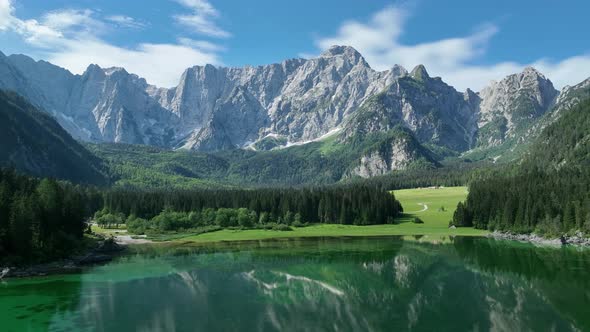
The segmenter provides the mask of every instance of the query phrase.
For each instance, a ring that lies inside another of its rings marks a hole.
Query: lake
[[[433,242],[417,238],[381,237],[377,238],[326,238],[215,244],[192,247],[148,246],[140,247],[106,265],[89,268],[81,274],[0,281],[0,331],[345,331],[590,331],[590,250],[571,248],[550,248],[484,238],[457,237]]]

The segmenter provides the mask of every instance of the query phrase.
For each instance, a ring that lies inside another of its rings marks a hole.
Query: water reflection
[[[544,248],[485,239],[456,238],[447,243],[432,244],[393,238],[372,239],[323,239],[249,243],[211,248],[154,249],[124,257],[113,263],[90,271],[63,288],[78,296],[67,305],[40,308],[48,314],[48,329],[65,330],[72,326],[91,331],[195,331],[239,330],[324,331],[388,331],[392,330],[483,331],[490,330],[531,331],[548,330],[563,331],[590,330],[590,318],[587,313],[590,303],[590,251]],[[49,285],[59,278],[50,278],[43,282],[19,281],[0,288],[0,310],[7,297],[33,291],[59,302],[64,293],[56,294]]]

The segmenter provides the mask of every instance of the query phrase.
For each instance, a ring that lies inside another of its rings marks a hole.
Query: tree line
[[[468,197],[466,202],[459,203],[452,222],[455,226],[473,226],[480,228],[525,233],[532,232],[554,236],[580,231],[590,235],[590,98],[569,110],[564,110],[562,117],[546,128],[532,147],[530,152],[519,165],[514,165],[505,172],[494,171],[488,176],[471,183]]]
[[[347,185],[295,189],[209,190],[176,190],[164,191],[119,190],[113,189],[101,190],[91,187],[76,185],[51,179],[39,179],[17,174],[14,170],[0,169],[0,262],[27,262],[47,260],[67,255],[80,246],[84,231],[93,215],[99,223],[106,225],[127,224],[137,233],[152,231],[170,231],[200,227],[274,227],[281,230],[290,225],[301,225],[305,223],[333,223],[362,225],[391,223],[402,211],[402,207],[391,193],[373,186]]]
[[[214,210],[223,209],[237,209],[244,208],[259,215],[266,214],[270,221],[277,222],[292,215],[298,215],[302,222],[315,223],[330,223],[363,225],[393,223],[393,219],[403,211],[401,205],[391,193],[373,186],[361,185],[342,185],[337,186],[306,188],[282,188],[239,190],[196,190],[190,191],[184,190],[162,191],[108,190],[104,194],[104,209],[111,213],[120,213],[126,216],[132,215],[140,218],[151,219],[166,209],[178,212],[199,212],[209,208]]]
[[[300,214],[288,211],[284,216],[273,216],[267,212],[258,212],[243,208],[221,208],[217,209],[207,208],[200,211],[180,212],[166,208],[162,212],[150,219],[141,218],[134,215],[125,216],[121,213],[112,213],[105,209],[96,213],[95,219],[99,226],[106,228],[115,227],[125,223],[128,232],[135,234],[149,234],[154,235],[172,232],[189,232],[193,234],[208,232],[229,228],[252,229],[252,228],[291,231],[291,226],[298,227],[307,226]]]
[[[0,169],[0,260],[13,261],[25,261],[49,259],[60,256],[69,252],[79,245],[85,228],[85,221],[101,204],[102,198],[99,192],[91,188],[71,184],[50,179],[41,180],[18,174],[12,170]]]
[[[532,171],[510,177],[497,177],[474,182],[470,187],[468,198],[465,203],[459,203],[452,222],[457,226],[473,226],[477,228],[525,233],[532,232],[554,236],[573,231],[582,231],[590,234],[590,172],[573,169],[565,169],[558,172],[548,174],[542,171]]]
[[[477,162],[473,162],[469,160],[464,160],[445,164],[438,168],[422,168],[397,171],[388,174],[367,179],[360,179],[356,178],[348,181],[354,184],[360,184],[376,186],[385,190],[392,190],[407,189],[434,186],[445,186],[450,187],[459,186],[463,186],[475,180],[486,177],[492,172],[497,169],[503,169],[506,167],[492,164],[485,161]]]

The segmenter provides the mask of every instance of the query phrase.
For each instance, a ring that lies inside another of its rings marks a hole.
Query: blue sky
[[[391,1],[302,0],[296,1],[162,0],[126,1],[116,0],[45,0],[0,0],[0,50],[6,54],[23,53],[38,59],[45,59],[80,74],[91,62],[105,67],[122,66],[159,86],[172,86],[176,84],[183,70],[190,66],[208,63],[227,66],[258,65],[281,61],[287,58],[316,56],[332,44],[351,45],[361,52],[373,68],[383,71],[398,63],[410,69],[420,63],[424,63],[432,76],[439,76],[459,89],[471,88],[478,91],[490,81],[521,70],[528,65],[535,66],[554,82],[557,87],[578,82],[590,76],[590,45],[587,30],[587,14],[590,10],[590,1],[577,0],[551,1],[512,1],[423,0]]]

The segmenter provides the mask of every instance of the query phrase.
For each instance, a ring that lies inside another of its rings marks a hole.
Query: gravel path
[[[119,235],[115,236],[115,242],[118,244],[122,245],[137,244],[141,244],[152,243],[153,241],[143,238],[133,238],[129,235]]]
[[[409,211],[405,213],[420,213],[425,211],[428,210],[428,205],[424,203],[416,203],[419,205],[423,207],[423,209],[422,210],[414,211]]]

